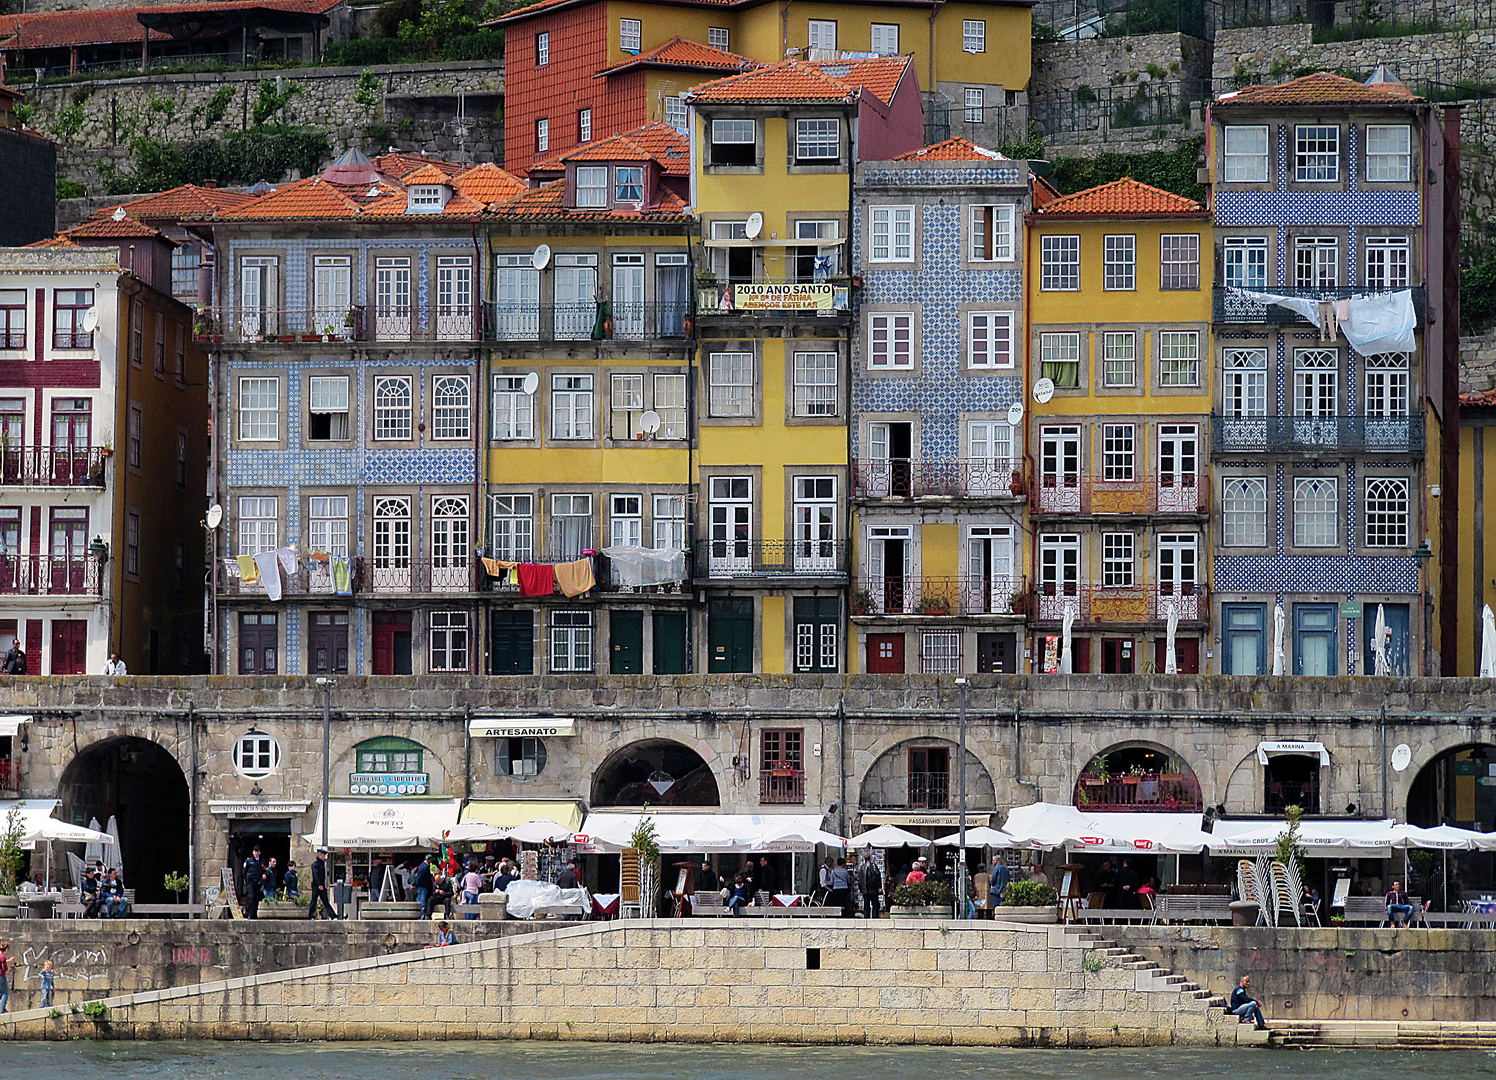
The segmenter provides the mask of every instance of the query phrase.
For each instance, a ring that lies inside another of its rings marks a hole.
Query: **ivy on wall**
[[[306,176],[316,171],[332,154],[326,135],[297,128],[262,128],[248,132],[228,134],[221,139],[207,139],[178,144],[140,136],[131,141],[132,164],[128,170],[100,167],[100,177],[107,195],[166,190],[183,184],[214,180],[222,184],[248,185],[263,179],[275,182],[292,170]]]
[[[1070,194],[1128,177],[1173,193],[1203,202],[1206,189],[1196,180],[1196,172],[1201,163],[1203,135],[1179,140],[1173,149],[1131,154],[1103,153],[1093,158],[1063,157],[1051,159],[1052,171],[1048,178],[1063,194]],[[999,152],[1016,159],[1046,159],[1045,147],[1041,137],[1002,145]]]

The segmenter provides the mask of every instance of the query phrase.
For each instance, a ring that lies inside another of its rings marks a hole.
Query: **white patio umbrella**
[[[1000,830],[985,825],[966,829],[965,839],[967,848],[1004,848],[1021,846],[1012,837]],[[956,832],[936,839],[934,845],[944,847],[954,847],[960,843],[960,833]]]
[[[872,847],[885,848],[908,847],[922,848],[930,845],[930,840],[892,825],[883,825],[848,840],[846,845],[850,848],[861,848]]]
[[[1179,619],[1178,605],[1172,598],[1168,604],[1166,628],[1165,674],[1174,674],[1178,673],[1176,642]]]
[[[470,820],[458,824],[446,831],[439,837],[430,838],[432,846],[442,842],[453,843],[476,842],[489,842],[504,839],[508,836],[505,831],[487,823],[477,820]]]
[[[1072,627],[1077,613],[1076,606],[1073,602],[1065,605],[1062,624],[1062,645],[1059,663],[1059,671],[1066,674],[1071,673],[1073,668],[1072,643]]]
[[[507,834],[508,838],[519,842],[533,844],[569,840],[573,834],[572,830],[551,819],[542,817],[531,820],[513,828]]]
[[[1484,605],[1482,613],[1482,637],[1480,667],[1480,676],[1486,678],[1496,677],[1496,616],[1489,605]]]
[[[1386,623],[1384,605],[1378,604],[1372,647],[1374,659],[1374,676],[1389,676],[1391,672],[1387,654],[1388,636],[1388,629]]]
[[[784,825],[771,825],[760,834],[754,846],[754,850],[764,851],[802,846],[811,847],[819,845],[840,849],[846,846],[847,841],[839,835],[804,825],[792,823]]]
[[[104,853],[104,844],[97,842],[91,842],[86,845],[84,855],[85,863],[90,866],[103,861]],[[92,817],[87,827],[98,834],[103,831],[103,827],[96,817]]]
[[[122,853],[120,845],[120,833],[116,815],[110,815],[104,831],[113,838],[113,844],[108,849],[109,858],[105,861],[107,868],[118,869],[121,879],[125,877],[122,861]]]
[[[1277,675],[1285,675],[1286,658],[1285,641],[1286,613],[1282,603],[1278,602],[1274,609],[1274,642],[1273,649],[1272,674]]]

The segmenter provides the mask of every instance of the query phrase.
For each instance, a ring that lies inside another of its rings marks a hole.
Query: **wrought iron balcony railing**
[[[1303,416],[1211,416],[1212,455],[1259,454],[1353,455],[1364,453],[1421,454],[1425,444],[1425,428],[1423,415],[1396,417],[1340,416],[1315,417]]]
[[[1026,583],[1023,577],[936,577],[916,578],[859,579],[853,592],[852,615],[915,615],[932,616],[1013,615],[1022,614],[1027,604]]]
[[[0,447],[0,486],[103,486],[105,453],[102,448]]]
[[[697,542],[694,554],[696,578],[721,579],[745,577],[842,577],[848,573],[848,545],[845,539],[793,540],[714,539]]]
[[[915,498],[922,497],[1001,498],[1022,498],[1025,490],[1023,464],[1020,460],[997,459],[963,459],[946,461],[885,460],[856,462],[853,467],[854,493],[859,498]]]
[[[1077,627],[1087,624],[1129,624],[1167,621],[1171,605],[1177,611],[1180,622],[1202,622],[1208,618],[1207,589],[1201,584],[1169,585],[1150,584],[1121,587],[1107,587],[1090,583],[1059,585],[1042,583],[1034,589],[1031,621],[1062,623],[1067,611],[1073,611]]]
[[[1202,810],[1202,799],[1198,781],[1194,776],[1186,774],[1148,773],[1123,776],[1098,776],[1089,772],[1082,772],[1076,788],[1076,805],[1082,809],[1100,812],[1193,812]]]
[[[1030,499],[1033,512],[1044,514],[1197,514],[1206,512],[1207,489],[1203,477],[1195,473],[1182,474],[1138,475],[1126,480],[1105,479],[1086,474],[1043,474],[1031,488]]]
[[[691,336],[693,308],[689,300],[628,303],[598,302],[533,304],[517,303],[485,304],[485,337],[495,341],[579,341],[598,340],[619,341],[671,339],[683,340]]]
[[[1309,320],[1290,308],[1275,304],[1265,304],[1246,295],[1242,288],[1218,285],[1213,288],[1213,320],[1218,323],[1253,324],[1309,324]],[[1364,286],[1317,287],[1265,286],[1249,291],[1316,302],[1342,300],[1385,295],[1391,292],[1412,291],[1413,305],[1420,324],[1425,322],[1425,287],[1411,286],[1404,289],[1368,288]]]
[[[803,804],[805,800],[804,795],[804,774],[798,770],[769,770],[760,773],[760,804]]]
[[[198,312],[195,331],[197,341],[207,343],[305,343],[451,341],[481,341],[483,330],[482,308],[475,304],[445,307],[355,305],[349,308],[327,309],[308,308],[278,309],[252,307],[230,308]]]
[[[100,595],[100,574],[98,560],[91,555],[44,555],[0,554],[0,595],[63,595],[96,597]]]

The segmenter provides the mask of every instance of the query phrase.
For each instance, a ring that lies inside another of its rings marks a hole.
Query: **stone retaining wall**
[[[1461,393],[1480,393],[1496,388],[1496,334],[1489,334],[1473,337],[1461,337],[1460,387]]]

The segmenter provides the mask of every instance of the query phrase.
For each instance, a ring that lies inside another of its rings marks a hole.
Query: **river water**
[[[121,1042],[24,1043],[0,1043],[0,1080],[45,1080],[82,1075],[110,1080],[494,1080],[928,1080],[941,1076],[962,1080],[1136,1080],[1143,1073],[1151,1080],[1352,1080],[1394,1074],[1426,1080],[1479,1080],[1496,1077],[1496,1054],[1481,1052],[1318,1052],[1176,1049],[1071,1050],[829,1047],[773,1047],[547,1043],[306,1044]]]

